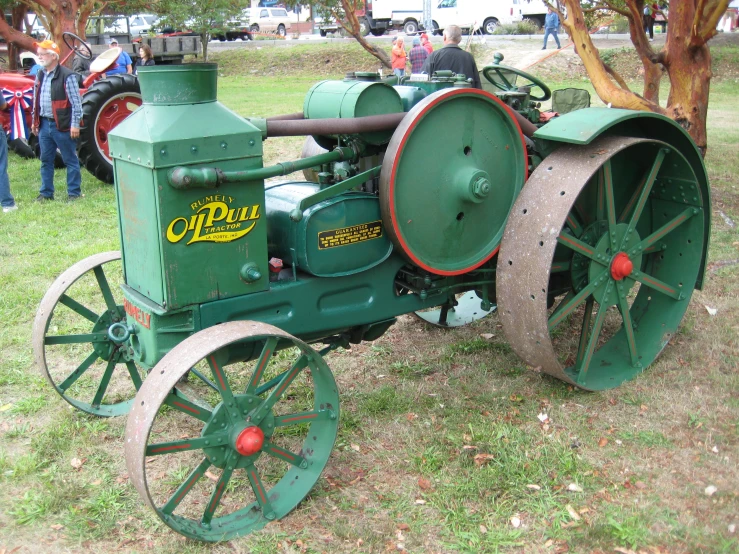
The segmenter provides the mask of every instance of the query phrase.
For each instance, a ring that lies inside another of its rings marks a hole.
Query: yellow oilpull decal
[[[190,238],[185,244],[189,245],[198,242],[208,242],[225,243],[234,241],[248,234],[254,227],[260,217],[260,204],[239,206],[235,197],[224,195],[209,195],[189,205],[195,213],[188,217],[175,217],[168,226],[166,233],[167,240],[171,243],[178,243],[192,231]]]

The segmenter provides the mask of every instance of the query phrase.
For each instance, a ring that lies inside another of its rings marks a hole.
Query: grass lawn
[[[712,83],[706,162],[711,180],[713,225],[705,290],[696,291],[680,330],[662,356],[641,376],[608,393],[586,393],[527,369],[507,345],[496,314],[454,332],[431,328],[406,315],[381,339],[327,355],[341,392],[342,420],[336,446],[323,477],[306,500],[289,516],[250,536],[219,545],[198,544],[171,532],[143,503],[129,481],[123,457],[124,418],[99,419],[74,410],[53,391],[35,367],[30,337],[34,317],[42,296],[65,269],[87,256],[120,248],[114,190],[83,171],[83,200],[66,204],[63,170],[57,173],[57,201],[38,205],[39,162],[10,155],[9,176],[19,211],[0,215],[0,532],[0,552],[267,552],[561,552],[734,553],[738,551],[739,503],[739,237],[735,222],[739,223],[739,83],[733,78]],[[300,111],[306,90],[320,78],[340,78],[351,57],[335,66],[325,62],[344,54],[340,48],[313,60],[301,71],[285,74],[276,55],[218,53],[223,75],[219,80],[219,100],[243,116],[264,116]],[[265,165],[300,157],[301,139],[274,139],[265,143]],[[571,79],[547,84],[557,88],[584,84]],[[162,475],[168,477],[180,468],[167,468]]]

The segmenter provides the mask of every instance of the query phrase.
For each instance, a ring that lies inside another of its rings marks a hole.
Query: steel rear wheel
[[[142,380],[141,371],[131,359],[126,346],[115,343],[108,337],[108,328],[117,323],[125,323],[126,317],[122,304],[119,300],[120,291],[110,283],[122,283],[121,252],[106,252],[86,258],[68,269],[54,282],[43,298],[35,318],[32,337],[36,363],[43,374],[62,398],[77,409],[96,416],[109,417],[127,414]]]
[[[137,396],[126,427],[126,462],[132,481],[146,502],[170,528],[188,537],[206,541],[226,540],[256,531],[269,522],[286,516],[310,492],[328,461],[337,433],[339,414],[338,391],[333,376],[321,356],[308,345],[273,326],[261,323],[240,321],[222,324],[196,333],[167,354],[154,369]],[[181,383],[189,372],[197,374],[190,385]]]
[[[708,237],[704,229],[704,212],[697,178],[685,158],[667,143],[641,138],[605,137],[587,146],[563,145],[536,169],[516,202],[503,239],[498,264],[497,298],[504,330],[514,350],[532,366],[585,389],[596,390],[611,388],[643,372],[656,358],[674,334],[688,306]]]

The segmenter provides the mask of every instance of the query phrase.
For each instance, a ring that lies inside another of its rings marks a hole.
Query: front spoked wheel
[[[705,213],[698,181],[689,163],[677,150],[662,142],[642,138],[604,137],[587,146],[562,146],[535,170],[515,204],[499,254],[497,296],[504,330],[514,350],[531,366],[586,389],[597,390],[612,388],[642,372],[655,360],[677,330],[690,301],[707,241],[704,224]]]
[[[42,373],[65,401],[80,410],[93,415],[108,417],[126,414],[142,381],[142,375],[126,345],[113,341],[108,334],[113,325],[125,324],[126,318],[122,303],[122,295],[118,285],[123,281],[120,251],[98,254],[82,260],[63,273],[52,285],[42,300],[35,319],[32,338],[36,362]]]
[[[196,333],[167,354],[154,369],[136,398],[126,429],[126,463],[133,483],[146,502],[170,528],[190,538],[217,542],[257,531],[270,521],[285,517],[311,491],[327,463],[336,438],[339,416],[339,401],[336,383],[323,358],[305,343],[271,325],[253,322],[229,322]],[[197,376],[186,386],[175,387],[189,372]]]

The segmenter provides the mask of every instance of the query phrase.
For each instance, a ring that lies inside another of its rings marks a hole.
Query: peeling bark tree
[[[105,8],[113,12],[117,9],[125,9],[129,12],[143,6],[143,2],[132,2],[123,0],[104,2],[97,0],[23,0],[17,3],[27,8],[23,13],[30,9],[34,12],[42,23],[50,32],[54,40],[60,47],[62,51],[61,57],[64,58],[68,50],[62,39],[62,33],[71,32],[85,39],[85,28],[89,17]],[[0,18],[0,35],[9,43],[23,50],[36,51],[36,39],[8,24],[4,18]]]
[[[308,3],[315,8],[317,13],[326,20],[335,21],[341,26],[346,33],[356,39],[362,47],[369,53],[375,57],[387,68],[391,68],[391,61],[386,51],[379,47],[368,42],[363,35],[360,18],[364,20],[365,0],[317,0]]]
[[[579,0],[561,0],[566,10],[566,18],[559,12],[562,23],[573,42],[600,99],[615,107],[656,112],[674,119],[688,132],[704,156],[707,146],[706,123],[711,73],[711,58],[707,41],[717,33],[716,25],[728,6],[729,0],[671,0],[669,7],[669,19],[665,46],[659,51],[654,50],[643,29],[642,18],[645,0],[599,0],[585,8]],[[621,14],[628,19],[630,36],[644,69],[644,86],[641,94],[631,91],[623,78],[600,59],[599,53],[592,41],[585,23],[584,12],[606,10]],[[659,101],[659,86],[664,73],[669,78],[670,86],[666,107],[661,107]]]

